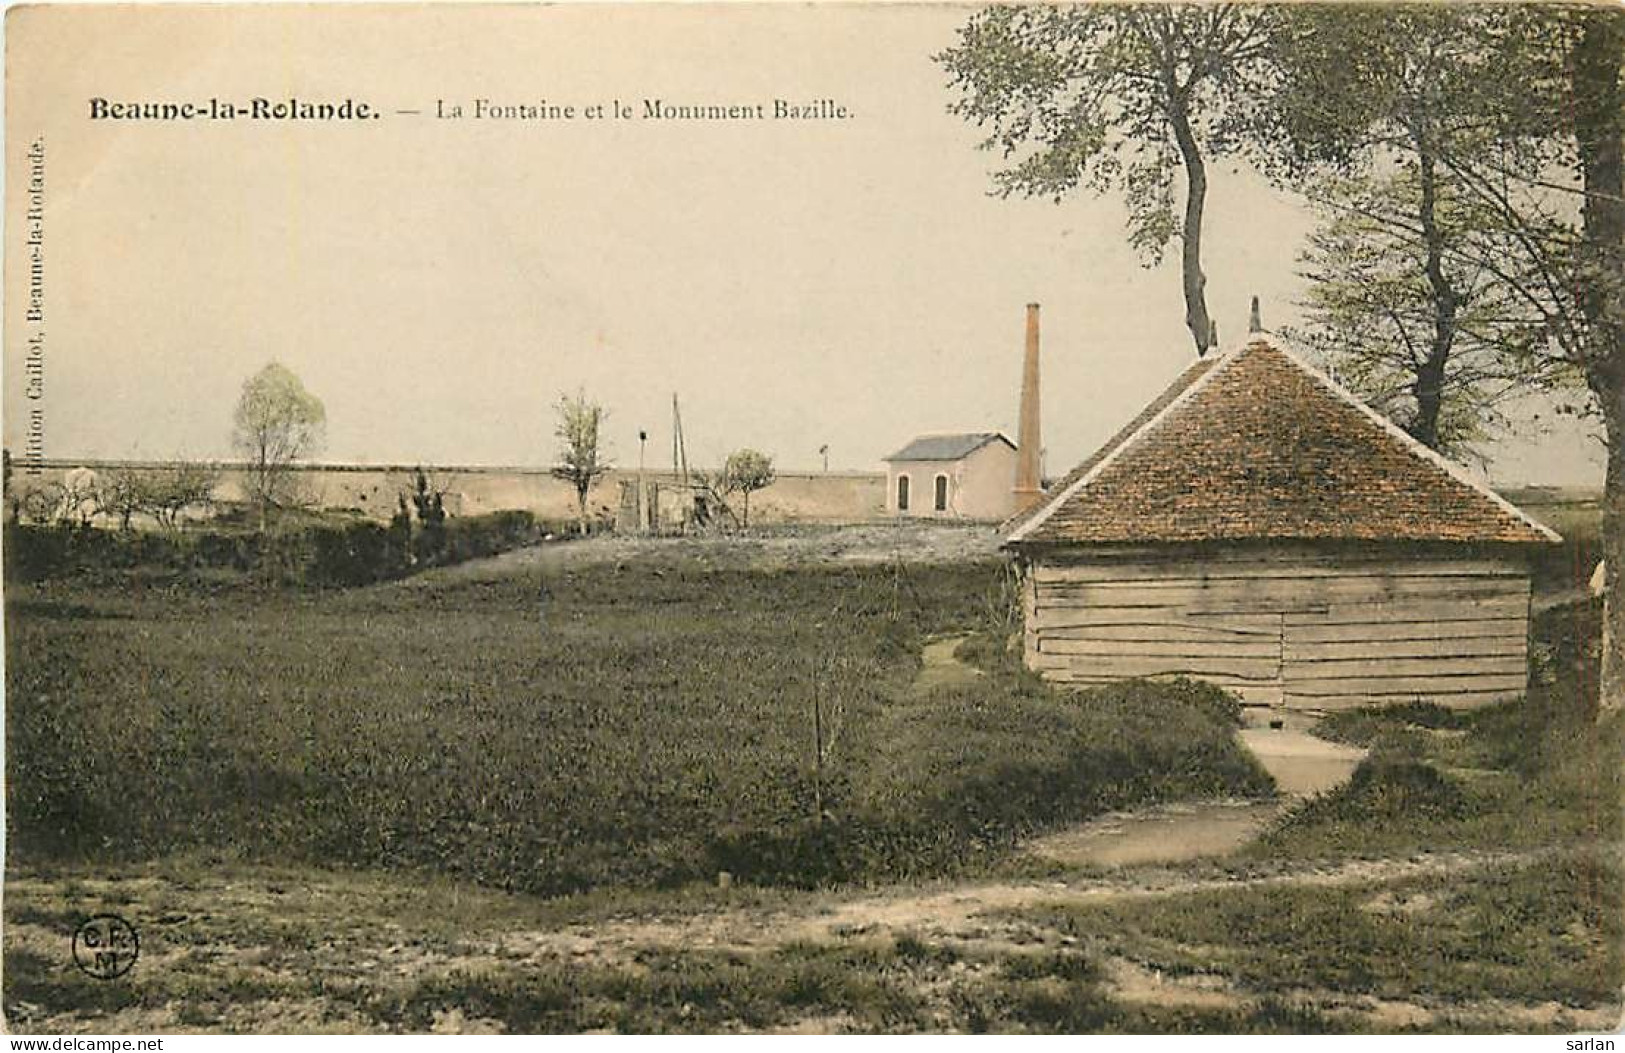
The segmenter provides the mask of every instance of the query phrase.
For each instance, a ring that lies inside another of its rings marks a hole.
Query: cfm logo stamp
[[[128,973],[139,957],[140,943],[136,930],[124,918],[111,914],[99,914],[84,921],[73,935],[72,953],[75,964],[87,975],[97,980],[114,980]]]

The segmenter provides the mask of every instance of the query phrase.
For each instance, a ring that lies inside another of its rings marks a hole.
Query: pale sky
[[[670,396],[680,394],[691,463],[712,463],[737,446],[761,448],[787,469],[816,467],[826,442],[832,468],[868,469],[920,431],[1015,430],[1025,303],[1042,303],[1046,467],[1058,475],[1112,433],[1191,361],[1175,253],[1160,268],[1144,269],[1125,244],[1120,203],[1078,192],[1061,204],[989,197],[994,156],[975,150],[978,132],[944,111],[952,97],[932,54],[949,45],[970,7],[570,7],[321,9],[270,7],[16,9],[8,25],[7,151],[12,195],[29,141],[47,139],[47,457],[228,458],[231,411],[243,380],[273,358],[293,369],[328,408],[327,462],[544,465],[554,458],[552,401],[579,388],[606,405],[615,460],[636,464],[638,428],[650,431],[649,464],[670,463]],[[1249,296],[1262,296],[1267,326],[1295,321],[1295,256],[1312,217],[1250,173],[1215,164],[1206,237],[1209,301],[1225,345],[1244,337]],[[437,99],[469,109],[477,97],[500,103],[746,104],[831,99],[853,112],[848,120],[732,122],[435,120]],[[236,100],[367,100],[385,116],[354,123],[90,121],[90,101]],[[1570,430],[1498,450],[1496,481],[1591,482],[1601,477],[1601,449]],[[19,447],[22,273],[15,195],[7,208],[6,444]]]

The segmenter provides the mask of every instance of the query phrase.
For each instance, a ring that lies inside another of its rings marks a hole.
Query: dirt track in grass
[[[851,938],[908,935],[969,945],[1005,946],[1027,944],[1025,923],[998,919],[999,912],[1279,886],[1374,886],[1407,879],[1445,875],[1535,860],[1541,852],[1460,852],[1401,859],[1361,860],[1244,877],[1191,877],[1174,869],[1150,870],[1076,881],[1025,881],[951,885],[932,889],[895,891],[813,904],[810,910],[706,913],[679,918],[638,918],[542,932],[513,933],[501,939],[499,953],[563,953],[606,961],[629,960],[648,946],[758,951],[794,944]]]
[[[537,916],[538,901],[452,886],[423,887],[409,880],[331,872],[197,871],[177,880],[153,872],[116,878],[45,879],[16,875],[7,883],[8,953],[27,956],[70,1005],[81,987],[86,1001],[75,1010],[29,1002],[30,992],[7,991],[11,1030],[36,1033],[219,1030],[368,1031],[392,1028],[357,1006],[432,981],[561,967],[646,971],[651,958],[723,954],[740,961],[765,961],[801,949],[899,947],[904,940],[948,950],[968,981],[1013,958],[1067,951],[1079,941],[1033,921],[1034,910],[1139,902],[1213,892],[1298,887],[1370,889],[1374,910],[1394,906],[1383,890],[1397,882],[1454,876],[1533,862],[1550,852],[1446,852],[1407,859],[1364,860],[1233,876],[1169,868],[1143,868],[1061,881],[999,881],[897,889],[866,894],[778,893],[763,901],[752,889],[716,894],[707,902],[646,902],[619,913],[571,922]],[[1304,988],[1290,998],[1381,1031],[1462,1022],[1490,1029],[1600,1030],[1617,1026],[1617,1008],[1487,999],[1464,1002],[1410,1001],[1354,992]],[[114,903],[143,930],[143,952],[135,975],[140,1004],[100,1006],[88,995],[108,992],[74,973],[64,956],[70,919],[88,902]],[[1103,957],[1103,989],[1118,1002],[1198,1009],[1244,1008],[1260,996],[1216,973],[1166,974],[1117,953]],[[433,1030],[469,1031],[500,1029],[493,1019],[441,1011],[432,1018]],[[842,1030],[852,1021],[808,1018],[784,1025],[797,1030]],[[951,987],[958,971],[930,982]]]

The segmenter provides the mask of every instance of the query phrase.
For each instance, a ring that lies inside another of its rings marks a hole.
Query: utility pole
[[[637,481],[638,493],[637,510],[639,533],[648,533],[651,523],[651,517],[649,513],[647,489],[645,479],[645,447],[648,436],[646,430],[640,429],[638,433],[639,445],[639,460]]]
[[[695,518],[695,496],[689,482],[685,443],[683,437],[678,395],[674,392],[672,398],[673,434],[673,473],[677,478],[683,497],[682,530],[685,534]]]
[[[815,673],[812,696],[815,739],[814,789],[815,805],[815,820],[821,827],[824,815],[823,796],[823,758],[824,746],[823,741],[822,710],[820,694],[821,677]]]
[[[686,460],[686,447],[683,435],[678,398],[674,391],[672,403],[674,427],[674,470],[679,476],[683,487],[687,489],[689,485],[688,468]]]

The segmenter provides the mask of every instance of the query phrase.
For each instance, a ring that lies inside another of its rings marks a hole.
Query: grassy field
[[[1070,1032],[1569,1031],[1616,1027],[1621,979],[1620,718],[1594,721],[1596,604],[1555,608],[1536,623],[1535,689],[1527,700],[1463,715],[1424,705],[1330,716],[1317,733],[1372,750],[1351,784],[1293,807],[1263,838],[1232,857],[1171,865],[1071,870],[1024,855],[1023,838],[1107,810],[1185,798],[1268,793],[1268,778],[1235,742],[1235,704],[1205,686],[1133,684],[1072,696],[1038,684],[1004,648],[1010,585],[998,564],[749,566],[688,553],[681,562],[631,557],[578,565],[520,559],[434,572],[405,582],[320,594],[171,583],[106,591],[85,583],[8,588],[8,848],[4,1007],[12,1029],[28,1031],[921,1031]],[[126,915],[142,930],[143,959],[120,983],[94,981],[71,967],[65,941],[80,918],[103,909]],[[813,763],[815,703],[827,753]]]
[[[1535,619],[1532,688],[1526,699],[1462,713],[1423,703],[1369,710],[1350,710],[1326,716],[1316,731],[1323,738],[1370,748],[1370,753],[1347,786],[1303,804],[1248,849],[1255,859],[1401,855],[1438,847],[1500,849],[1559,844],[1618,846],[1621,836],[1620,758],[1625,752],[1625,714],[1617,712],[1599,722],[1596,718],[1596,641],[1600,634],[1600,603],[1583,602],[1547,611]]]
[[[14,865],[76,858],[137,860],[203,847],[250,859],[422,870],[548,895],[602,886],[671,886],[729,871],[742,880],[800,885],[947,872],[1004,854],[1021,834],[1113,807],[1183,795],[1268,793],[1268,778],[1233,741],[1234,710],[1211,688],[1132,686],[1075,699],[1013,674],[923,693],[912,690],[926,636],[981,625],[1003,601],[999,566],[758,569],[642,564],[530,570],[490,582],[447,575],[339,593],[159,588],[96,591],[72,584],[8,589],[8,852]],[[815,704],[826,750],[816,764]]]

